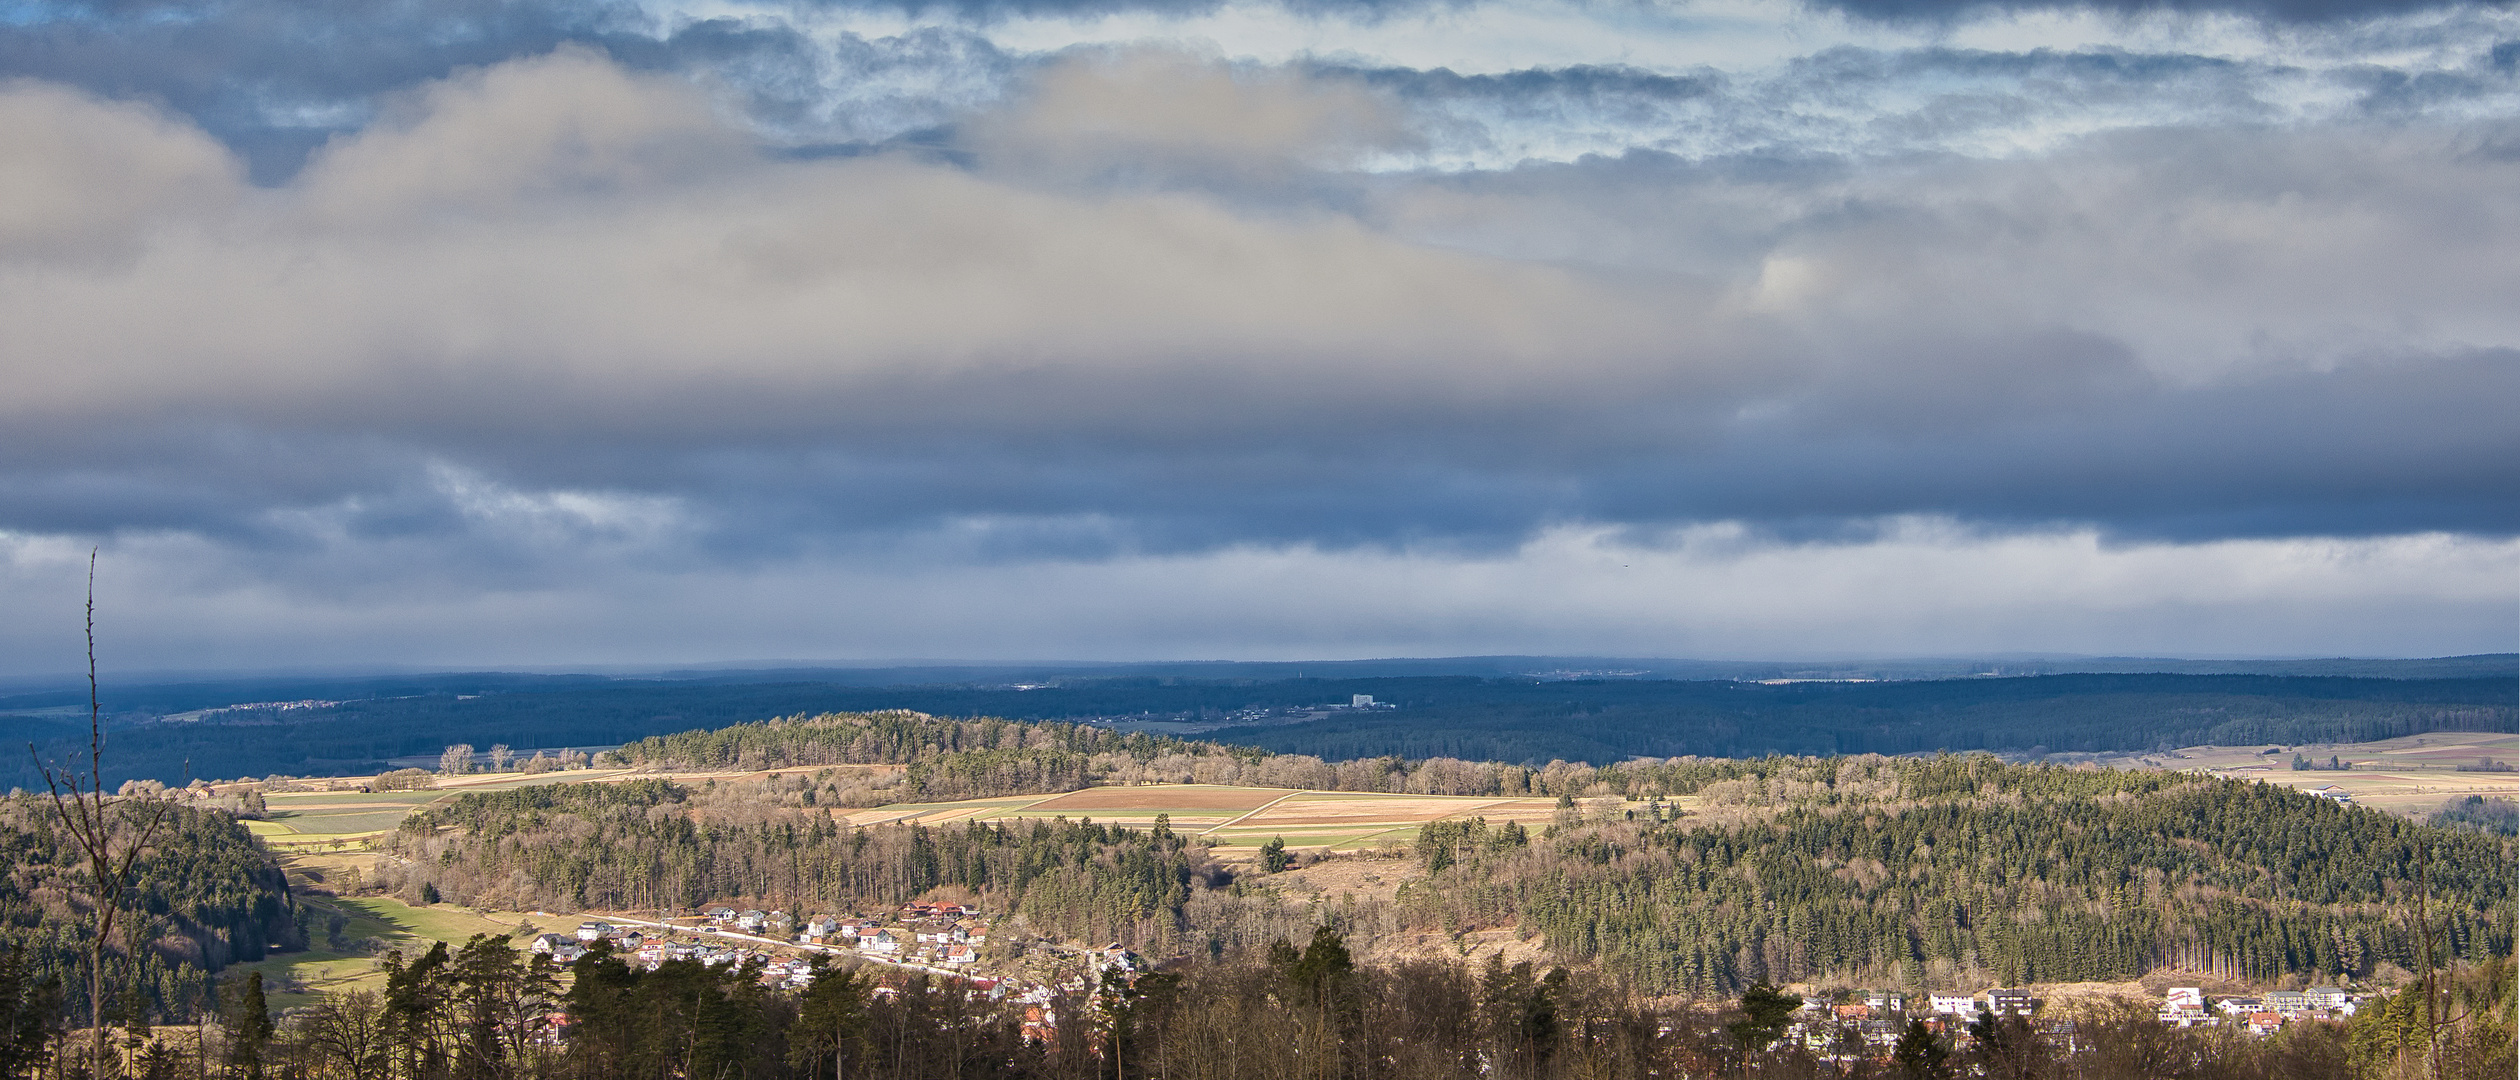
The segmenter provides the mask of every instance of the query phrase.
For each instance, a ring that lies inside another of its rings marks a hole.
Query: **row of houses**
[[[1846,995],[1844,1002],[1816,996],[1805,996],[1801,1012],[1807,1017],[1825,1016],[1841,1023],[1909,1018],[1958,1017],[1965,1021],[1984,1013],[2000,1016],[2030,1016],[2037,1003],[2027,988],[1993,988],[1981,994],[1945,994],[1911,995],[1885,990],[1860,990]]]
[[[956,984],[991,1000],[1004,1001],[1021,1010],[1023,1035],[1029,1040],[1056,1045],[1062,999],[1092,1001],[1099,982],[1114,976],[1131,980],[1148,968],[1144,960],[1114,944],[1104,949],[1071,950],[1087,962],[1087,970],[1050,986],[1012,978],[978,975],[972,968],[991,931],[981,912],[959,904],[911,904],[884,917],[821,915],[797,923],[781,911],[739,910],[723,905],[702,909],[696,918],[649,924],[646,931],[595,920],[583,921],[573,933],[543,933],[530,948],[565,965],[581,960],[600,943],[631,964],[653,970],[671,961],[693,961],[712,966],[760,963],[763,984],[800,989],[812,984],[812,962],[767,940],[748,941],[737,934],[791,941],[807,951],[847,951],[896,969],[880,978],[872,992],[880,997],[899,993],[899,979],[916,976],[903,968],[923,965],[956,979]],[[539,1037],[557,1039],[565,1032],[570,1018],[555,1012]]]
[[[2285,1024],[2305,1020],[2339,1020],[2354,1015],[2360,1003],[2360,996],[2335,986],[2319,986],[2300,991],[2272,991],[2260,997],[2231,997],[2210,1001],[2198,987],[2176,987],[2169,989],[2156,1015],[2163,1023],[2180,1027],[2207,1026],[2226,1024],[2243,1026],[2252,1033],[2269,1034],[2282,1028]]]
[[[1911,1023],[1921,1024],[1935,1035],[1970,1037],[1970,1025],[1981,1016],[2029,1018],[2033,1032],[2062,1053],[2080,1050],[2078,1023],[2068,1018],[2032,1018],[2038,1003],[2025,988],[1997,988],[1980,995],[1943,994],[1909,995],[1891,991],[1857,991],[1840,1000],[1816,996],[1806,997],[1784,1034],[1784,1042],[1797,1043],[1825,1060],[1844,1062],[1860,1058],[1883,1058],[1890,1054]]]
[[[923,963],[955,970],[974,966],[991,933],[988,924],[968,919],[968,910],[953,906],[958,914],[932,908],[908,913],[906,917],[890,921],[871,917],[818,916],[806,922],[795,938],[801,944],[853,949],[864,955],[899,962]]]

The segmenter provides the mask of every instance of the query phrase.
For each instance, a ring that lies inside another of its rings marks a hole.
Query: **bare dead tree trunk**
[[[102,753],[104,748],[94,635],[96,551],[92,549],[85,609],[87,659],[91,696],[90,759],[86,773],[45,763],[31,742],[28,749],[45,781],[55,813],[87,865],[94,908],[89,971],[91,1041],[90,1067],[97,1076],[107,1073],[108,1031],[104,1020],[107,996],[105,972],[107,946],[119,917],[133,867],[162,824],[170,803],[154,799],[151,811],[136,822],[138,830],[123,843],[117,844],[112,809],[103,790]]]
[[[2418,869],[2418,935],[2422,958],[2421,986],[2424,994],[2425,1056],[2426,1070],[2434,1080],[2440,1080],[2441,1064],[2438,1050],[2441,1027],[2437,1005],[2434,946],[2432,936],[2428,863],[2428,845],[2418,834],[2416,850]]]

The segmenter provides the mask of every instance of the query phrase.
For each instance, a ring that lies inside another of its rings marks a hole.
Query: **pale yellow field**
[[[2438,732],[2367,743],[2188,747],[2162,753],[2103,756],[2097,762],[2114,768],[2195,769],[2233,778],[2252,779],[2303,789],[2337,786],[2351,793],[2355,803],[2406,816],[2422,816],[2438,809],[2449,799],[2477,795],[2506,798],[2520,797],[2520,774],[2456,771],[2457,766],[2474,764],[2484,759],[2520,764],[2520,734]],[[2295,753],[2324,764],[2332,755],[2352,767],[2344,771],[2315,770],[2295,771],[2289,768]]]
[[[1064,794],[888,806],[846,813],[845,819],[855,825],[904,822],[927,824],[1067,817],[1148,829],[1158,814],[1166,815],[1174,831],[1196,834],[1227,853],[1253,850],[1276,837],[1295,849],[1365,850],[1408,845],[1425,822],[1453,818],[1481,817],[1492,823],[1515,821],[1534,827],[1552,821],[1558,811],[1554,799],[1404,795],[1205,785],[1148,785],[1089,789]],[[1587,813],[1615,813],[1641,806],[1600,800],[1587,800]],[[1686,807],[1694,799],[1672,800]]]

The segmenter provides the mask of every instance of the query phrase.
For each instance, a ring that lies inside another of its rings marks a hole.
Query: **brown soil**
[[[1064,813],[1074,811],[1132,809],[1157,810],[1247,810],[1264,805],[1287,794],[1284,790],[1160,786],[1089,788],[1030,806],[1031,811]]]
[[[1545,801],[1526,807],[1521,800],[1486,802],[1456,799],[1382,797],[1347,800],[1291,800],[1242,823],[1247,826],[1350,825],[1389,822],[1396,826],[1459,816],[1482,816],[1498,820],[1508,819],[1527,820],[1534,816],[1545,820],[1555,809]]]

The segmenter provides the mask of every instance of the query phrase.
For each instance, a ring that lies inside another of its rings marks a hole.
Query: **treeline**
[[[739,768],[752,769],[850,765],[904,765],[901,785],[885,797],[938,800],[1075,790],[1151,759],[1214,759],[1231,762],[1257,761],[1266,752],[1076,724],[1012,722],[1000,719],[953,720],[905,710],[799,716],[647,738],[624,745],[614,753],[635,766],[684,769]]]
[[[375,875],[380,887],[484,907],[643,910],[690,907],[737,896],[823,910],[896,905],[946,885],[969,889],[993,909],[1021,913],[1042,933],[1076,940],[1144,940],[1153,926],[1173,927],[1207,858],[1205,847],[1167,828],[1132,830],[1084,821],[848,828],[823,810],[800,806],[793,786],[725,783],[695,790],[658,779],[622,783],[544,786],[466,795],[413,817],[387,841]]]
[[[1825,1060],[1782,1033],[1795,999],[1756,989],[1735,1005],[1659,1007],[1617,983],[1562,969],[1420,961],[1386,966],[1359,964],[1340,935],[1324,926],[1298,946],[1287,941],[1026,1002],[973,992],[967,984],[819,963],[804,990],[765,988],[757,965],[710,967],[681,960],[643,971],[600,949],[579,962],[571,978],[491,937],[388,959],[384,989],[338,994],[284,1017],[274,1016],[256,978],[233,984],[199,1038],[138,1031],[98,1073],[147,1077],[218,1076],[225,1080],[630,1080],[634,1078],[936,1080],[1547,1080],[1754,1075],[1782,1080],[1948,1080],[1962,1075],[2027,1080],[2504,1080],[2514,1071],[2511,969],[2507,963],[2468,968],[2444,988],[2438,1031],[2413,993],[2375,1002],[2349,1024],[2299,1022],[2272,1038],[2166,1027],[2133,1002],[2086,1010],[2069,1036],[1989,1017],[1938,1032],[1912,1024],[1892,1048]],[[53,1044],[39,1028],[31,1039],[0,1032],[0,1077],[41,1075]]]
[[[664,769],[829,769],[808,782],[790,779],[802,806],[856,806],[1062,792],[1097,784],[1195,783],[1410,794],[1519,796],[1688,794],[1709,783],[1761,775],[1775,767],[1762,759],[1689,758],[1595,766],[1559,761],[1537,766],[1446,758],[1415,760],[1387,757],[1339,761],[1075,724],[952,719],[899,710],[794,717],[651,737],[619,747],[614,756],[636,767]],[[845,771],[838,766],[899,765],[899,771]]]
[[[807,782],[791,779],[802,806],[856,806],[1062,792],[1097,784],[1196,783],[1336,791],[1475,796],[1624,796],[1632,799],[1692,794],[1709,785],[1765,778],[1781,770],[1807,770],[1807,759],[1778,757],[1744,759],[1691,757],[1633,760],[1602,766],[1563,761],[1533,765],[1439,757],[1418,760],[1391,756],[1340,761],[1074,724],[952,719],[905,711],[802,716],[654,737],[623,745],[614,755],[634,766],[664,769],[782,769],[835,767]],[[847,772],[837,766],[900,765],[900,771]]]
[[[2432,828],[2268,785],[2168,774],[2015,766],[1980,756],[1931,759],[1774,760],[1739,765],[1759,773],[1698,786],[1705,812],[1672,820],[1653,808],[1641,817],[1568,823],[1540,839],[1446,822],[1425,828],[1418,850],[1432,877],[1402,894],[1410,918],[1458,929],[1514,923],[1543,932],[1561,955],[1600,963],[1654,992],[1722,993],[1755,983],[1813,979],[1934,987],[2126,979],[2167,964],[2266,981],[2288,973],[2351,978],[2420,964],[2418,937],[2408,919],[2420,880],[2430,882],[2433,925],[2451,956],[2509,956],[2514,945],[2513,841],[2476,832]]]
[[[108,947],[109,979],[126,989],[124,1011],[166,1017],[203,1002],[209,976],[236,962],[263,959],[273,946],[300,948],[305,944],[283,873],[246,829],[226,812],[170,806],[157,837],[134,863],[124,919]],[[77,846],[63,833],[51,805],[39,797],[0,799],[0,944],[31,985],[86,986],[93,930]],[[140,799],[113,802],[110,812],[128,818],[143,811]],[[83,1022],[89,1007],[85,993],[69,994],[65,1005]]]
[[[2438,826],[2473,829],[2508,836],[2520,836],[2520,800],[2471,795],[2446,801],[2443,807],[2428,817],[2428,823]]]

